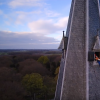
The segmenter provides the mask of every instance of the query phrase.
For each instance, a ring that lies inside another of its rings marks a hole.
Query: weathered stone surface
[[[93,47],[95,42],[95,38],[97,34],[97,29],[100,29],[100,19],[98,5],[98,0],[72,0],[72,4],[71,7],[69,20],[67,29],[66,34],[68,37],[68,43],[67,48],[65,61],[64,66],[61,67],[65,69],[61,71],[64,73],[60,78],[60,72],[59,75],[58,84],[57,86],[56,97],[58,97],[54,100],[100,100],[100,66],[98,65],[96,65],[94,66],[93,62],[91,62],[87,61],[88,50],[89,51],[93,51]],[[86,15],[87,13],[87,3],[88,5],[88,16]],[[62,87],[61,89],[61,83],[62,84]],[[87,25],[89,25],[88,27],[87,29]],[[88,29],[88,33],[86,33],[87,31]],[[87,17],[88,19],[88,20],[86,19]],[[100,38],[100,33],[99,36]],[[62,79],[63,76],[63,81]]]
[[[96,34],[97,36],[97,29],[100,29],[100,21],[99,17],[98,4],[97,0],[89,0],[89,51],[91,51],[93,47],[95,40]],[[93,62],[90,62],[89,65],[89,100],[100,100],[100,66],[99,65],[95,66],[93,66]],[[100,34],[99,35],[100,37]]]
[[[97,34],[95,41],[94,48],[93,46],[93,51],[98,51],[96,52],[100,51],[100,40],[98,35]]]
[[[64,65],[64,59],[62,58],[60,63],[60,67],[58,79],[57,83],[55,96],[55,100],[60,100],[61,92],[62,81],[63,77]]]
[[[66,33],[67,38],[69,35],[70,28],[72,15],[73,10],[73,6],[74,0],[72,0],[70,11],[68,23]]]
[[[61,100],[86,100],[86,67],[85,58],[86,60],[85,54],[86,56],[85,51],[86,53],[85,48],[86,50],[85,45],[86,25],[86,21],[85,17],[86,19],[85,11],[86,7],[86,3],[85,0],[74,0],[75,5],[74,6],[73,19],[71,19],[72,23],[71,29],[71,33],[69,30],[70,33],[68,41],[69,43],[67,51],[66,61],[64,70],[65,70],[63,85],[62,91],[62,95]]]
[[[61,86],[62,86],[63,73],[64,73],[64,63],[63,63],[63,59],[61,60],[61,64],[60,64],[60,72],[59,72],[59,76],[58,76],[59,78],[58,78],[57,86],[56,85],[55,100],[60,100],[60,96],[61,96]],[[71,9],[70,9],[70,15],[69,15],[68,26],[67,27],[66,35],[68,37],[69,34],[69,30],[70,30],[71,18],[72,18],[73,2],[74,2],[74,0],[72,0]],[[67,41],[69,41],[67,40]],[[67,38],[68,39],[68,38]]]
[[[65,51],[67,47],[68,37],[63,37],[58,48],[58,49],[62,49],[60,50],[65,49]]]

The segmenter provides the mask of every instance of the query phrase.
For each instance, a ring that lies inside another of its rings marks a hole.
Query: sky
[[[57,49],[59,45],[62,38],[63,30],[66,31],[68,20],[70,9],[71,4],[71,0],[0,0],[0,49]]]

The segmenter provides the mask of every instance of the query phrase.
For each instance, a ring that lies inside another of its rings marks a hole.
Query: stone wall
[[[99,29],[100,30],[100,20],[98,6],[98,0],[88,0],[89,5],[88,6],[89,14],[87,22],[86,21],[86,12],[87,14],[86,8],[87,10],[86,2],[87,0],[76,0],[72,0],[72,4],[70,13],[68,25],[66,34],[68,37],[68,42],[66,55],[65,64],[64,63],[61,65],[58,82],[57,87],[56,96],[55,100],[100,100],[100,66],[98,65],[93,66],[93,62],[91,62],[87,61],[88,51],[92,51],[95,40],[95,38],[97,34],[97,29]],[[87,23],[89,23],[89,28],[88,33],[86,33],[88,28],[87,27]],[[100,31],[99,32],[99,37],[100,35]],[[61,87],[62,84],[62,89]],[[73,9],[74,7],[74,11]],[[88,97],[89,95],[89,99]]]
[[[62,81],[63,77],[64,67],[64,59],[62,57],[60,64],[59,74],[56,88],[55,96],[55,100],[60,100],[61,92]]]
[[[61,92],[62,82],[64,70],[64,59],[62,57],[60,65],[60,69],[57,83],[55,95],[55,100],[60,100]],[[72,0],[70,12],[68,23],[66,34],[67,38],[68,37],[70,28],[71,20],[72,16],[73,4],[74,0]],[[68,38],[67,39],[68,42]],[[67,46],[67,43],[66,44]]]
[[[86,12],[86,3],[85,1],[87,0],[74,0],[74,7],[73,18],[71,19],[72,23],[72,25],[70,25],[71,29],[71,32],[69,29],[68,46],[66,58],[64,70],[64,77],[63,82],[62,93],[61,100],[86,100],[86,50],[85,46],[86,47],[85,43],[86,33],[86,14],[85,16]]]
[[[95,40],[95,38],[97,34],[97,29],[100,29],[100,21],[98,8],[98,4],[97,0],[89,0],[89,51],[93,51],[92,50]],[[89,100],[100,100],[100,66],[98,65],[93,66],[93,62],[89,62]],[[100,34],[99,35],[100,37]]]
[[[73,10],[73,6],[74,0],[72,0],[72,2],[70,10],[69,18],[67,27],[66,34],[67,38],[69,35],[70,28],[72,15]]]

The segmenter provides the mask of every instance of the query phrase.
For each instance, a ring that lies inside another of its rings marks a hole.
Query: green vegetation
[[[56,81],[54,80],[55,79],[49,76],[46,76],[43,78],[44,84],[46,87],[45,92],[46,90],[45,95],[46,100],[51,99],[53,99],[55,94],[56,86]]]
[[[33,74],[26,74],[23,78],[22,82],[23,86],[27,89],[26,90],[30,92],[30,97],[31,95],[32,99],[33,100],[35,99],[35,95],[36,93],[40,93],[41,89],[42,91],[43,85],[43,80],[41,75],[36,73],[31,73]]]
[[[0,52],[0,55],[8,55],[8,53],[2,52]]]
[[[49,60],[47,56],[41,56],[37,61],[43,64],[45,64],[49,62]]]
[[[59,68],[61,67],[58,67],[57,69],[56,67],[55,76],[56,74],[55,79],[57,82],[59,72]]]
[[[0,100],[38,100],[49,100],[54,98],[56,86],[57,78],[58,76],[60,63],[61,55],[57,54],[56,55],[50,54],[51,55],[45,54],[45,55],[41,53],[37,55],[34,54],[34,55],[29,52],[23,53],[17,52],[16,54],[6,55],[4,55],[0,56]]]

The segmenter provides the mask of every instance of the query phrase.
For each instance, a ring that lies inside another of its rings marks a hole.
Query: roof
[[[63,37],[58,48],[59,49],[67,49],[67,45],[68,37]]]
[[[98,52],[99,51],[100,53],[100,40],[98,34],[96,37],[95,43],[93,49],[93,51],[97,51]]]
[[[64,39],[63,37],[58,48],[59,49],[64,49]]]

